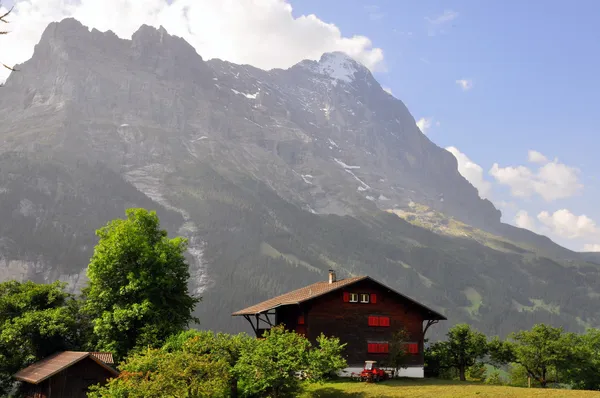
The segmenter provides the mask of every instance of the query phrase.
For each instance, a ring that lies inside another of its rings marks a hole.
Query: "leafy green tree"
[[[209,355],[197,355],[189,351],[179,350],[169,352],[159,349],[148,349],[134,354],[118,367],[121,373],[118,377],[111,380],[104,386],[94,386],[88,396],[92,398],[114,398],[179,397],[194,398],[205,397],[227,397],[229,393],[229,386],[227,382],[229,369],[228,364]]]
[[[9,281],[0,284],[0,396],[6,396],[13,383],[12,374],[32,363],[59,351],[81,349],[87,337],[84,332],[88,329],[85,324],[85,319],[80,316],[79,307],[73,296],[65,291],[66,284],[58,282],[51,284],[38,284],[30,281],[26,282]]]
[[[195,332],[186,331],[168,341],[164,348],[169,346],[174,347],[171,341],[187,339],[180,347],[185,351],[197,355],[209,355],[213,358],[227,365],[227,373],[222,377],[225,377],[230,388],[230,397],[236,398],[238,394],[238,380],[233,370],[239,359],[244,348],[252,348],[257,340],[243,333],[232,335],[218,332],[215,336],[212,332]]]
[[[458,370],[460,381],[466,381],[466,372],[468,368],[474,365],[486,355],[488,351],[486,336],[482,333],[472,329],[468,324],[457,324],[449,330],[447,334],[448,340],[433,344],[430,349],[430,360],[436,361],[440,369],[454,368]]]
[[[159,220],[155,213],[142,209],[127,209],[126,218],[112,221],[96,232],[100,238],[88,268],[89,284],[85,291],[87,297],[86,308],[93,318],[94,332],[98,349],[112,352],[118,360],[123,358],[135,347],[160,347],[167,337],[186,328],[191,321],[197,321],[191,314],[199,300],[188,293],[189,270],[184,255],[187,245],[186,240],[180,237],[169,239],[166,231],[160,229]]]
[[[399,370],[404,367],[409,356],[406,347],[407,343],[410,341],[410,337],[406,329],[403,328],[399,330],[394,332],[389,347],[389,354],[388,358],[389,366],[394,367],[394,373],[398,374]]]
[[[596,329],[588,329],[583,335],[579,336],[578,344],[571,347],[571,357],[565,373],[566,380],[573,384],[574,388],[589,390],[600,390],[600,330]]]
[[[573,348],[579,344],[577,335],[570,333],[565,333],[562,328],[558,328],[542,324],[536,324],[531,330],[518,332],[511,335],[505,347],[510,347],[509,349],[505,348],[506,359],[523,367],[529,376],[535,380],[544,388],[551,382],[558,383],[561,370],[568,370],[574,357]]]
[[[308,360],[307,375],[309,380],[315,382],[321,381],[331,376],[337,371],[346,367],[347,363],[342,354],[347,344],[340,344],[340,339],[333,337],[329,338],[322,334],[316,339],[318,347],[313,347],[308,354]]]
[[[484,383],[486,384],[493,385],[502,385],[503,383],[500,373],[497,369],[493,369],[488,372],[486,372]]]
[[[470,380],[480,381],[484,381],[486,378],[486,368],[484,363],[482,362],[476,362],[475,364],[469,367],[467,371],[467,375]]]
[[[308,363],[308,352],[310,348],[310,342],[302,336],[286,330],[281,325],[266,331],[262,339],[256,341],[254,345],[242,348],[241,355],[234,369],[240,383],[240,387],[244,395],[261,396],[269,396],[275,398],[293,395],[298,390],[299,380],[294,373],[306,370]]]

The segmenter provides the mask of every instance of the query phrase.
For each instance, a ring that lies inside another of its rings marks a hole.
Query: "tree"
[[[174,341],[184,341],[181,345],[181,349],[196,355],[208,355],[227,365],[227,373],[222,377],[225,377],[230,390],[230,397],[235,398],[238,394],[238,380],[233,370],[239,359],[244,348],[251,348],[255,344],[256,340],[244,333],[233,335],[222,333],[218,333],[214,336],[212,332],[187,331],[169,340],[163,349],[175,347]]]
[[[600,390],[600,330],[596,329],[588,329],[583,335],[579,336],[578,344],[570,347],[572,356],[565,373],[565,378],[576,388],[590,390]]]
[[[178,397],[196,398],[203,397],[228,397],[228,386],[227,382],[228,366],[224,361],[216,359],[210,355],[197,355],[188,351],[180,350],[169,352],[159,349],[148,349],[134,354],[118,367],[121,373],[117,378],[111,379],[104,387],[97,386],[92,388],[88,396],[94,398],[113,398]]]
[[[482,333],[472,329],[466,324],[458,324],[451,328],[447,334],[448,340],[443,342],[434,343],[430,348],[430,361],[437,362],[440,369],[454,368],[458,370],[460,381],[466,381],[466,370],[470,367],[474,365],[488,353],[486,336]]]
[[[234,372],[240,382],[240,386],[245,395],[262,396],[269,396],[276,398],[290,395],[297,391],[299,381],[295,373],[306,369],[308,364],[308,352],[310,348],[310,344],[306,338],[293,332],[287,331],[280,325],[265,332],[263,339],[257,340],[255,345],[242,348],[241,355],[234,368]]]
[[[14,7],[14,6],[2,15],[0,15],[0,22],[8,24],[9,23],[6,19],[12,11]],[[11,70],[11,71],[15,71],[15,69],[3,63],[1,65],[5,68]],[[4,35],[10,33],[7,31],[0,31],[0,35]],[[1,7],[1,2],[0,5]]]
[[[308,380],[315,382],[319,382],[329,377],[337,371],[346,367],[347,363],[342,354],[347,344],[340,344],[340,340],[334,337],[329,338],[322,334],[316,340],[318,346],[311,349],[308,354],[308,361],[307,374]]]
[[[85,331],[88,329],[85,324],[85,319],[80,316],[79,307],[73,296],[65,291],[66,284],[58,282],[51,284],[38,284],[30,281],[26,282],[9,281],[0,284],[0,396],[6,396],[13,383],[12,375],[19,370],[33,363],[58,351],[81,349],[86,339]]]
[[[511,362],[521,365],[526,371],[528,375],[538,382],[542,388],[545,388],[549,382],[559,382],[559,371],[568,369],[569,365],[569,359],[573,359],[573,348],[578,345],[577,336],[571,333],[565,333],[562,329],[542,324],[538,324],[528,331],[522,331],[512,334],[504,349],[506,357]]]
[[[160,229],[159,220],[154,211],[150,212],[144,209],[127,209],[126,218],[112,221],[96,232],[100,238],[88,268],[89,285],[85,290],[87,311],[92,315],[97,349],[112,352],[117,359],[123,359],[133,348],[146,347],[160,347],[167,337],[186,328],[191,321],[198,321],[191,314],[200,299],[192,297],[188,291],[189,270],[184,255],[187,245],[186,240],[180,237],[169,239],[166,231]]]
[[[401,368],[403,368],[409,355],[407,351],[406,346],[410,338],[410,337],[406,329],[403,328],[399,330],[394,332],[389,347],[389,352],[388,361],[390,366],[394,368],[394,373],[397,374]]]

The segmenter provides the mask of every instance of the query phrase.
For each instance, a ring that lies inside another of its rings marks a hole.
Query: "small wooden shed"
[[[24,383],[21,387],[21,392],[25,398],[83,398],[87,397],[88,388],[94,384],[105,383],[108,379],[118,376],[119,372],[109,365],[113,363],[112,354],[104,353],[65,351],[53,355],[35,363],[15,374],[15,378]]]

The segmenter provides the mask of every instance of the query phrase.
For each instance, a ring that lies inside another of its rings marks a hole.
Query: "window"
[[[390,325],[390,317],[386,316],[381,316],[371,315],[369,316],[368,317],[368,325],[370,326],[389,327]]]
[[[368,353],[378,353],[378,344],[376,343],[369,342],[368,345]]]
[[[375,342],[371,341],[367,343],[367,352],[375,354],[373,353],[385,354],[389,353],[389,343],[380,341],[381,342]]]
[[[353,303],[359,302],[358,301],[358,294],[356,293],[350,293],[350,297],[349,301]]]
[[[389,344],[386,342],[382,343],[379,343],[378,346],[379,353],[388,353],[389,351]]]
[[[363,293],[361,294],[360,295],[360,302],[363,303],[369,303],[370,301],[370,295],[368,294]]]
[[[419,352],[418,344],[416,343],[408,343],[407,346],[407,352],[410,354],[418,354]]]

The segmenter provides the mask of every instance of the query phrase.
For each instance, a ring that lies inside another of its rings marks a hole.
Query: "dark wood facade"
[[[404,328],[409,334],[407,366],[412,367],[423,367],[424,363],[423,346],[425,334],[428,327],[445,317],[410,299],[368,277],[357,280],[313,297],[304,298],[293,304],[278,305],[268,311],[255,315],[257,321],[263,319],[259,323],[283,324],[288,329],[303,334],[314,343],[320,334],[338,337],[342,342],[347,344],[345,354],[349,367],[362,366],[367,359],[385,363],[389,355],[388,351],[393,333]],[[288,295],[300,295],[304,293],[299,290]],[[251,321],[251,316],[245,315],[247,319]],[[319,284],[318,289],[325,288]],[[243,310],[235,315],[243,314]]]
[[[95,361],[88,357],[79,361],[37,384],[23,382],[21,389],[22,396],[26,398],[83,398],[87,397],[88,388],[93,385],[106,382],[110,378],[115,377],[116,372],[111,372],[107,368],[100,365]]]

